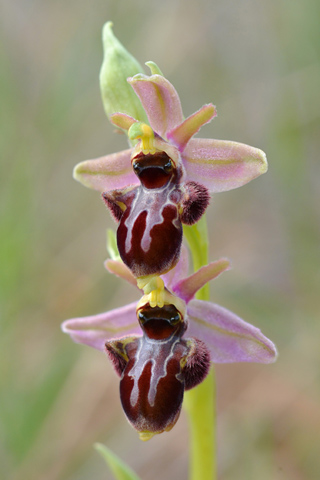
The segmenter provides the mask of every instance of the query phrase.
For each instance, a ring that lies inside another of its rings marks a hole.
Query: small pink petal
[[[107,270],[111,273],[125,280],[130,283],[134,286],[137,287],[137,281],[136,279],[129,268],[121,261],[119,260],[115,260],[109,259],[105,261],[104,265]]]
[[[217,261],[212,262],[207,265],[202,267],[196,272],[188,277],[183,279],[174,286],[173,290],[175,294],[181,298],[187,303],[194,297],[195,293],[207,283],[218,276],[225,271],[231,269],[229,260],[225,259],[221,259]]]
[[[122,113],[116,112],[118,113],[111,114],[109,118],[110,121],[116,126],[122,129],[127,130],[132,126],[132,124],[137,122],[137,120],[130,116],[124,113]]]
[[[230,311],[216,304],[199,300],[192,300],[188,305],[188,313],[189,323],[187,335],[196,337],[205,342],[210,351],[211,359],[214,363],[249,362],[266,363],[271,363],[275,361],[277,356],[277,351],[275,346],[268,338],[263,335],[259,329],[246,322]]]
[[[176,266],[168,272],[161,276],[164,282],[166,287],[170,290],[174,290],[174,286],[178,283],[181,278],[185,278],[188,273],[188,268],[189,264],[188,259],[188,250],[185,245],[182,245],[179,260]]]
[[[191,139],[187,145],[182,155],[187,177],[205,186],[212,192],[220,192],[230,190],[242,186],[267,171],[267,161],[264,152],[256,148],[240,143],[222,140],[202,139]]]
[[[203,125],[211,121],[217,114],[215,106],[211,104],[207,104],[186,119],[179,125],[167,133],[167,138],[179,148],[180,152],[184,150],[187,144],[192,137],[194,135],[198,132]]]
[[[130,185],[137,185],[139,181],[133,171],[131,165],[131,154],[132,150],[128,149],[120,152],[108,155],[95,159],[87,160],[76,165],[73,172],[73,175],[75,179],[87,187],[103,192],[108,190],[121,189]]]
[[[106,340],[116,337],[132,334],[140,334],[141,330],[138,323],[136,315],[136,309],[137,301],[123,307],[96,315],[70,319],[65,321],[61,326],[63,332],[70,335],[74,342],[88,345],[99,350],[104,351],[104,347]]]
[[[183,121],[183,115],[180,100],[178,94],[173,86],[165,77],[158,75],[147,76],[142,74],[138,74],[133,77],[127,79],[138,96],[148,117],[152,129],[162,137],[166,137],[167,131],[171,130]]]

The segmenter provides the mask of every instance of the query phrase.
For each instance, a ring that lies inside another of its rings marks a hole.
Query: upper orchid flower
[[[153,290],[157,291],[157,305],[163,306],[164,285],[159,276],[172,269],[179,259],[182,240],[182,223],[190,225],[198,221],[209,203],[209,194],[205,187],[193,181],[183,182],[183,171],[182,166],[164,151],[155,149],[156,139],[150,126],[136,122],[130,127],[129,138],[140,138],[144,144],[143,149],[133,156],[132,163],[133,169],[140,181],[140,185],[127,187],[103,193],[103,199],[115,218],[119,223],[117,231],[117,245],[122,260],[130,269],[137,280],[139,288],[143,288],[146,293]]]
[[[130,268],[137,279],[139,288],[144,288],[145,294],[155,289],[158,293],[156,303],[161,306],[163,298],[163,284],[159,276],[173,268],[179,258],[182,239],[182,223],[191,224],[199,220],[209,203],[209,193],[229,190],[243,185],[267,170],[267,163],[265,155],[261,150],[239,143],[229,141],[193,138],[202,126],[212,120],[216,115],[216,108],[211,104],[204,105],[199,111],[184,119],[180,102],[177,92],[168,80],[164,78],[155,64],[148,62],[152,75],[137,74],[127,80],[140,100],[151,126],[137,120],[125,113],[115,113],[110,115],[110,120],[118,127],[128,132],[129,139],[136,144],[133,148],[93,160],[88,160],[77,165],[74,170],[74,177],[86,186],[103,192],[103,198],[116,219],[120,222],[117,234],[118,246],[122,260]]]
[[[145,296],[139,301],[117,309],[97,315],[66,320],[61,327],[76,342],[86,344],[103,351],[106,349],[121,379],[121,399],[128,418],[135,428],[140,431],[142,439],[148,439],[154,434],[171,428],[177,419],[180,411],[184,389],[191,388],[202,381],[207,372],[207,363],[209,355],[213,363],[248,362],[271,363],[276,359],[277,352],[273,343],[262,334],[260,330],[245,322],[229,310],[210,302],[194,299],[195,293],[205,284],[229,268],[229,262],[224,259],[212,263],[200,269],[191,276],[187,276],[188,262],[186,250],[182,248],[182,254],[176,267],[162,277],[166,286],[164,308],[150,308],[149,296]],[[164,389],[167,381],[171,381],[169,386],[179,393],[179,401],[170,405],[164,404],[159,400],[154,411],[149,404],[151,398],[156,399],[157,388]],[[136,285],[136,280],[128,268],[120,260],[107,260],[106,266],[109,271]],[[168,352],[172,354],[173,364],[177,370],[180,361],[181,371],[175,370],[185,387],[173,383],[175,376],[164,369]],[[148,363],[152,358],[157,367],[152,375],[145,370]],[[159,327],[162,338],[162,344],[150,346],[155,336],[159,336]],[[131,398],[138,394],[135,388],[140,391],[139,404]],[[147,385],[142,381],[145,375],[151,375]],[[158,407],[163,414],[160,423]],[[172,351],[174,344],[179,348],[177,352]],[[186,330],[187,340],[182,338]],[[132,372],[134,368],[135,377],[131,377]],[[160,378],[167,379],[159,383]],[[192,344],[196,347],[190,350]]]
[[[184,173],[184,181],[194,181],[206,187],[211,193],[227,191],[243,185],[267,171],[267,162],[264,152],[256,148],[240,143],[230,141],[199,138],[192,138],[202,126],[212,120],[216,115],[216,108],[211,104],[205,105],[199,110],[184,120],[179,97],[173,85],[158,72],[149,76],[142,74],[137,74],[127,80],[140,100],[147,115],[151,129],[154,133],[152,144],[153,153],[157,151],[165,152],[172,160],[175,166],[181,165]],[[135,147],[116,153],[79,163],[74,170],[74,178],[88,187],[102,192],[115,189],[119,189],[132,185],[138,185],[139,181],[133,170],[131,161],[140,151],[150,151],[147,144],[147,136],[134,139],[139,141]],[[110,120],[118,127],[128,131],[137,120],[124,113],[116,113],[110,116]],[[153,63],[148,62],[152,73],[158,71]]]

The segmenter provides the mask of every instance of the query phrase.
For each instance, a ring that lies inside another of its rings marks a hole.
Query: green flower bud
[[[123,46],[114,35],[112,31],[112,22],[108,22],[104,25],[102,34],[104,54],[104,58],[100,72],[100,86],[103,104],[106,113],[108,117],[115,112],[125,113],[142,122],[148,123],[148,119],[139,99],[132,88],[127,82],[127,78],[144,71],[138,62]]]

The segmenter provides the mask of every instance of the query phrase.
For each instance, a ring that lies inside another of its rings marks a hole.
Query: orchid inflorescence
[[[105,265],[109,271],[137,286],[144,293],[141,299],[126,306],[98,315],[67,320],[62,325],[63,331],[69,334],[75,342],[83,343],[106,352],[120,378],[120,397],[124,412],[143,441],[172,428],[179,417],[185,390],[191,389],[203,381],[209,370],[210,363],[241,362],[271,363],[276,359],[275,345],[257,329],[226,309],[208,301],[195,299],[196,292],[208,282],[229,268],[228,260],[222,259],[201,267],[197,272],[188,276],[188,254],[183,242],[183,225],[193,225],[203,216],[213,193],[229,190],[243,185],[267,171],[266,155],[260,150],[240,143],[220,140],[193,138],[200,128],[216,116],[216,108],[210,103],[185,119],[177,92],[153,62],[148,62],[151,72],[150,77],[139,72],[137,64],[113,36],[110,22],[104,26],[105,60],[100,77],[105,108],[111,122],[127,135],[131,148],[120,152],[80,163],[74,168],[74,177],[86,186],[101,192],[103,200],[118,224],[116,239],[117,250]],[[120,73],[111,63],[114,48],[124,57]],[[116,100],[122,95],[117,89],[125,89],[122,94],[128,99],[125,107]],[[124,85],[118,80],[115,72],[129,77]],[[121,332],[122,336],[114,338],[113,331]]]

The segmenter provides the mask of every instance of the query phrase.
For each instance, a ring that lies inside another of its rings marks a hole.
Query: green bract
[[[104,54],[104,58],[100,72],[100,86],[102,99],[105,111],[108,117],[116,112],[125,113],[143,122],[148,123],[147,117],[139,99],[126,79],[144,71],[138,62],[123,46],[113,34],[112,29],[112,22],[108,22],[104,25],[102,35]]]

